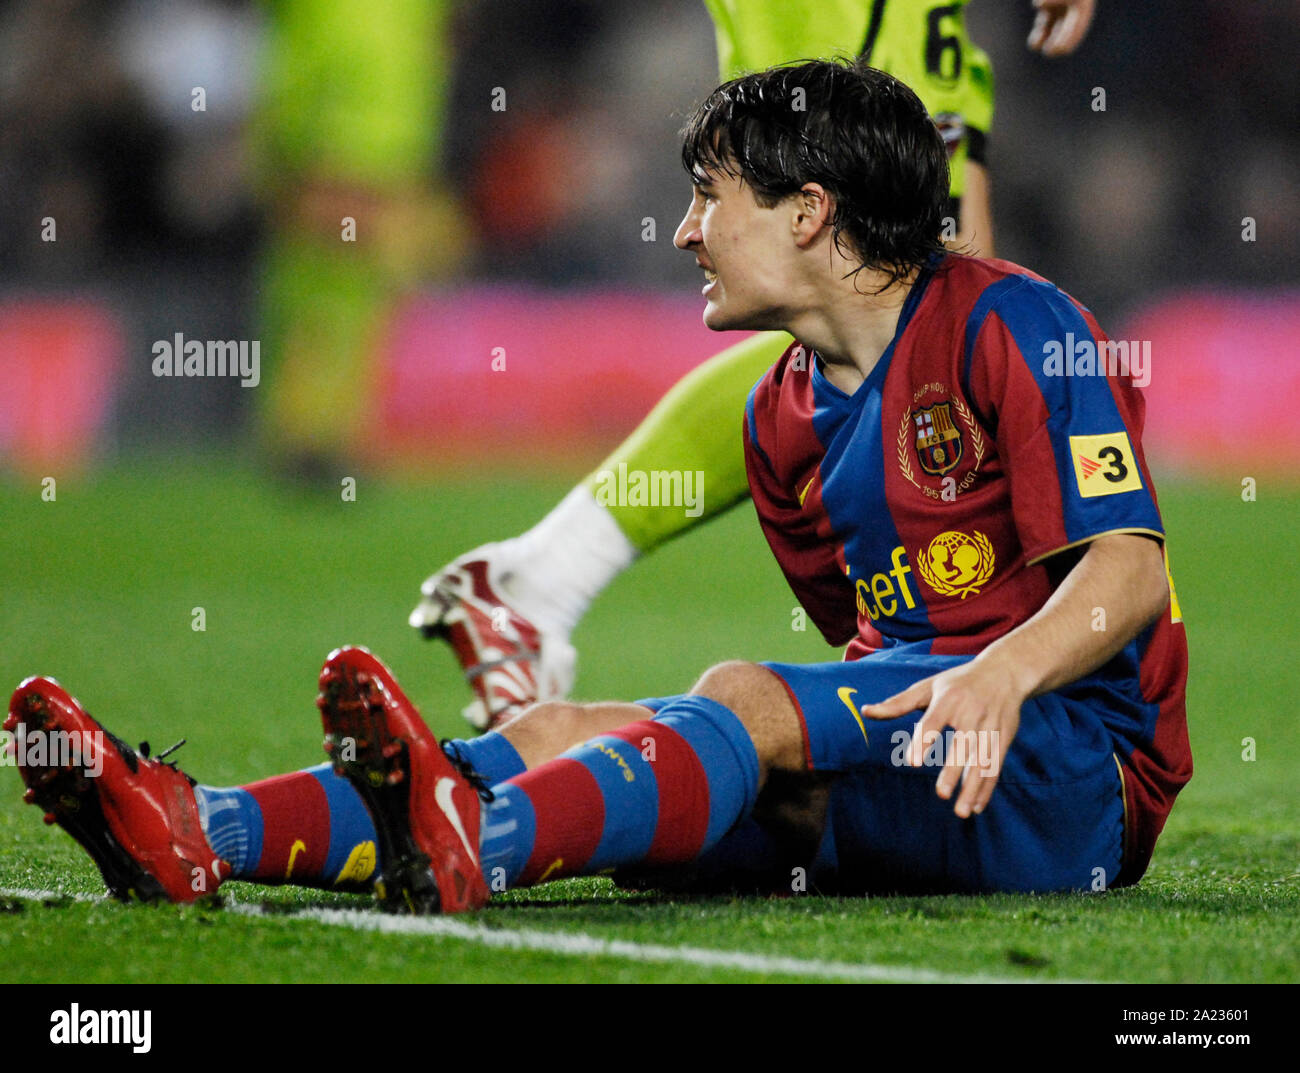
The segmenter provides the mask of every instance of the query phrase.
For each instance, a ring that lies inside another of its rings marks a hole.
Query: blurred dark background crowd
[[[265,249],[278,214],[315,211],[309,198],[292,199],[298,175],[269,115],[310,101],[312,87],[287,87],[275,68],[288,24],[321,5],[235,0],[11,0],[0,4],[0,301],[15,296],[89,294],[116,309],[133,351],[184,326],[192,337],[256,338],[266,283]],[[1168,288],[1294,287],[1300,236],[1300,4],[1188,0],[1100,1],[1092,30],[1076,54],[1053,61],[1024,47],[1032,16],[1028,0],[974,0],[966,15],[969,32],[995,64],[996,110],[989,146],[998,255],[1032,267],[1089,304],[1106,325]],[[434,129],[393,136],[415,160],[428,212],[404,231],[420,240],[399,271],[434,288],[506,281],[550,287],[605,286],[693,292],[696,269],[669,241],[689,194],[677,157],[676,131],[687,110],[717,82],[713,27],[700,0],[466,0],[404,13],[433,37],[418,48],[440,74],[432,95],[416,102],[411,115]],[[223,384],[213,396],[176,397],[175,410],[150,416],[175,430],[237,416],[240,393]],[[400,199],[401,175],[352,183],[374,197]],[[338,92],[385,72],[382,57],[369,70],[341,73]],[[347,196],[327,190],[318,199],[320,216],[334,221]],[[41,219],[57,220],[57,242],[42,241]],[[655,219],[659,241],[642,241],[646,217]],[[1255,242],[1241,238],[1246,216],[1255,220]],[[1105,90],[1105,111],[1093,110],[1096,87]],[[491,107],[497,88],[505,90],[505,110]],[[203,89],[204,109],[195,111],[194,88]]]

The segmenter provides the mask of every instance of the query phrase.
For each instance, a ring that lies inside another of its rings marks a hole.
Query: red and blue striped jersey
[[[1038,612],[1093,538],[1112,533],[1142,533],[1163,541],[1164,532],[1141,442],[1145,403],[1131,376],[1142,353],[1107,339],[1088,310],[1046,280],[1012,263],[949,254],[917,278],[900,313],[894,339],[864,382],[850,396],[826,379],[816,354],[796,342],[752,389],[743,430],[750,487],[765,536],[799,601],[832,645],[847,645],[846,660],[907,642],[935,654],[975,654]],[[1105,666],[1059,692],[1083,698],[1098,710],[1113,738],[1124,777],[1127,819],[1124,880],[1141,876],[1175,796],[1192,772],[1185,713],[1186,641],[1175,597],[1170,608]]]

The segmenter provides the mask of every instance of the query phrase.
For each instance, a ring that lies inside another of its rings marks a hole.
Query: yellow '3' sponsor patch
[[[1122,430],[1115,433],[1069,437],[1069,446],[1079,493],[1083,498],[1139,490],[1143,487],[1139,470],[1127,433]]]

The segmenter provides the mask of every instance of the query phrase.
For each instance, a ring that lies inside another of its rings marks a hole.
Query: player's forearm
[[[1137,534],[1117,534],[1096,539],[1044,606],[1032,618],[988,647],[977,660],[999,664],[1018,684],[1027,698],[1051,691],[1083,677],[1111,659],[1168,605],[1168,590],[1161,547],[1157,541]]]
[[[987,168],[969,159],[965,165],[965,189],[961,202],[961,228],[951,247],[961,252],[984,258],[996,257],[994,244],[990,202],[990,184]]]

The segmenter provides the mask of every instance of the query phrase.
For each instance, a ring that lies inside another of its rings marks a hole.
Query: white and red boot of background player
[[[480,908],[490,895],[479,865],[480,799],[491,800],[491,792],[472,771],[451,761],[385,665],[363,647],[343,647],[330,654],[320,674],[318,703],[325,732],[324,748],[337,774],[347,777],[364,801],[375,824],[381,869],[374,891],[387,910],[417,914],[452,913]]]
[[[136,751],[105,729],[52,678],[29,677],[13,693],[3,728],[16,737],[10,744],[26,787],[24,801],[41,807],[46,823],[57,823],[92,856],[113,896],[122,900],[192,902],[215,891],[232,870],[212,850],[203,833],[192,780],[172,764],[151,758],[146,742]],[[29,748],[37,734],[44,734],[43,745],[50,746],[55,731],[68,735],[63,742],[77,742],[77,748]]]
[[[426,636],[447,638],[476,697],[463,711],[466,720],[479,731],[499,729],[535,703],[566,698],[573,685],[577,655],[565,632],[540,624],[523,613],[507,592],[515,573],[508,542],[484,545],[458,558],[422,584],[422,600],[408,620]]]

